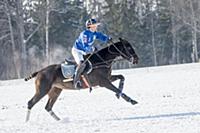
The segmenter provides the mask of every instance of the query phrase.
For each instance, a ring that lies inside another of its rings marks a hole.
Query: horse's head
[[[135,51],[129,42],[121,38],[119,38],[120,41],[118,47],[119,50],[118,50],[121,56],[134,64],[137,64],[139,59],[136,53],[135,52]]]
[[[123,39],[119,38],[120,41],[116,42],[115,43],[111,41],[112,43],[112,44],[98,51],[93,54],[92,55],[89,60],[90,60],[93,65],[96,64],[104,64],[108,65],[109,63],[113,63],[112,62],[116,57],[120,56],[125,59],[133,63],[133,64],[137,64],[138,62],[138,57],[136,53],[135,52],[135,51],[129,42]]]

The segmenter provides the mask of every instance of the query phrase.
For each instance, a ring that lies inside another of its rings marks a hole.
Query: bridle
[[[121,42],[122,43],[123,49],[125,50],[126,54],[123,53],[122,50],[120,50],[115,44],[113,41],[111,41],[112,44],[109,46],[109,49],[108,49],[111,54],[118,54],[118,53],[115,53],[114,52],[110,50],[110,46],[114,46],[114,48],[119,52],[120,56],[121,56],[127,59],[129,62],[133,62],[134,58],[131,54],[126,46],[123,44],[123,42]],[[126,55],[126,54],[128,54]]]
[[[119,55],[127,59],[128,61],[133,62],[134,58],[131,54],[128,49],[123,43],[124,42],[121,42],[124,50],[125,50],[126,54],[122,52],[122,50],[118,48],[114,42],[112,40],[111,43],[108,47],[108,52],[111,54],[115,55]],[[103,61],[99,63],[95,63],[93,67],[94,69],[94,67],[96,68],[103,67],[107,67],[107,68],[111,67],[112,63],[109,62],[117,61],[122,60],[124,59],[121,59],[117,58],[119,59],[114,59],[106,60],[101,57],[98,53],[98,51],[92,54],[96,54],[100,60],[101,60]],[[110,49],[111,47],[112,45],[116,50],[118,52],[115,52]]]

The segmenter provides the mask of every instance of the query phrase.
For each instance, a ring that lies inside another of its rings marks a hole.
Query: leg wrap
[[[124,79],[122,79],[121,81],[120,79],[119,88],[122,92],[124,85]]]
[[[26,122],[28,122],[30,118],[30,116],[31,110],[29,109],[28,108],[26,118]]]

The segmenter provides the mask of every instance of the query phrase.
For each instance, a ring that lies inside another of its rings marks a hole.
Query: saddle
[[[73,81],[73,79],[75,72],[77,66],[75,61],[66,59],[64,63],[61,63],[61,69],[63,76],[65,79],[64,78],[63,82],[68,82]],[[81,75],[80,82],[81,82],[81,86],[77,87],[80,88],[86,88],[90,87],[88,82],[85,77],[86,76]],[[83,74],[89,74],[92,70],[92,65],[88,60],[86,63],[86,67],[84,71],[83,70]]]
[[[65,64],[67,63],[62,63],[61,66],[61,70],[64,77],[64,78],[69,79],[67,78],[72,78],[75,72],[76,66],[75,65]]]

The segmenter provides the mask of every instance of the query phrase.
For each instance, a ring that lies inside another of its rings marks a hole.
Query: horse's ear
[[[122,42],[123,40],[120,36],[119,40]]]

